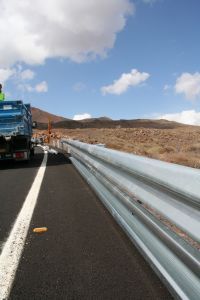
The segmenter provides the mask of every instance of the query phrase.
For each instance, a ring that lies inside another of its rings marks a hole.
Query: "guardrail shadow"
[[[54,166],[58,165],[71,164],[71,162],[69,158],[69,155],[65,153],[59,152],[57,153],[59,154],[53,154],[49,153],[48,156],[48,158],[47,167]]]

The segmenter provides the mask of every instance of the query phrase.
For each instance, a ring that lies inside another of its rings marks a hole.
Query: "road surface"
[[[41,164],[44,159],[44,153],[38,147],[34,159],[29,163],[0,163],[0,265],[4,266],[0,272],[0,289],[5,292],[6,298],[23,300],[32,299],[127,299],[172,299],[170,294],[153,271],[101,203],[70,162],[66,156],[60,153],[58,155],[48,154],[47,166],[43,168],[44,176],[38,173]],[[33,232],[34,227],[48,227],[48,232],[40,234]],[[26,223],[28,232],[27,237],[23,230],[16,229],[20,222]],[[32,201],[29,208],[22,206],[27,201]],[[14,243],[14,247],[10,251],[8,243]],[[38,196],[37,189],[40,183],[41,185]],[[20,234],[25,235],[24,242]],[[29,217],[24,215],[30,213]]]

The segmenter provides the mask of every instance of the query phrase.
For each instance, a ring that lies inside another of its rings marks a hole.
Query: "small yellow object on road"
[[[49,229],[46,227],[42,227],[38,228],[34,228],[33,231],[35,233],[42,233],[47,231]]]

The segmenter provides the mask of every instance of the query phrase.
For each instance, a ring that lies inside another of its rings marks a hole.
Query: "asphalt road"
[[[2,245],[6,240],[9,234],[11,228],[20,210],[30,188],[32,184],[43,158],[43,154],[42,150],[37,149],[37,153],[32,161],[27,164],[26,162],[20,162],[14,163],[11,161],[0,161],[0,249],[1,251]]]
[[[9,299],[18,299],[22,300],[33,299],[83,299],[171,299],[170,294],[137,250],[123,232],[66,157],[62,154],[55,155],[49,154],[46,170],[23,250],[12,287]],[[16,164],[8,163],[0,165],[0,244],[2,249],[8,237],[13,224],[30,189],[43,158],[43,154],[38,150],[32,162],[28,164],[20,163]],[[41,234],[34,233],[32,228],[46,226],[48,231]]]

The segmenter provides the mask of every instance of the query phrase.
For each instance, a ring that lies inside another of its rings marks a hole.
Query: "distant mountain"
[[[52,128],[59,128],[70,129],[83,128],[144,128],[167,129],[171,129],[179,127],[186,126],[186,125],[179,123],[171,121],[166,120],[138,119],[129,120],[123,119],[117,120],[113,120],[107,117],[93,118],[77,121],[59,116],[49,113],[37,108],[32,107],[32,113],[33,117],[32,119],[38,123],[38,129],[46,129],[49,119],[52,123]]]
[[[179,123],[166,120],[151,120],[147,119],[125,120],[114,120],[107,118],[96,118],[94,119],[83,120],[79,121],[67,120],[55,123],[53,125],[54,128],[63,128],[67,129],[84,128],[146,128],[165,129],[171,129],[184,126],[186,125]]]
[[[105,117],[94,118],[84,119],[79,121],[79,122],[84,123],[90,122],[89,123],[97,121],[112,121],[112,119],[104,116]]]
[[[67,119],[63,117],[52,114],[37,108],[33,107],[31,108],[32,112],[32,117],[33,121],[37,121],[39,123],[45,123],[47,124],[49,120],[53,123],[64,121],[67,121]]]

